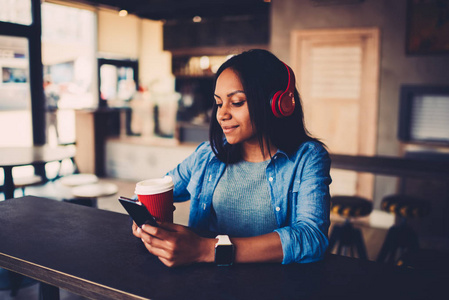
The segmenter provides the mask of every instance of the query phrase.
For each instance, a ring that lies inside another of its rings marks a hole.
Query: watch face
[[[233,263],[234,257],[234,246],[232,245],[220,245],[215,248],[215,263],[219,266],[225,266],[230,265]]]

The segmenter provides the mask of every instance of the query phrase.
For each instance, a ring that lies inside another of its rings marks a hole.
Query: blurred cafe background
[[[251,48],[268,49],[291,66],[295,73],[305,112],[305,122],[311,133],[323,140],[331,154],[353,157],[385,157],[431,161],[445,166],[449,160],[449,0],[219,0],[215,1],[199,0],[0,0],[0,147],[29,147],[35,145],[76,147],[75,160],[80,173],[95,174],[101,181],[115,184],[119,188],[115,195],[99,199],[98,208],[122,211],[115,200],[117,194],[132,196],[135,181],[163,175],[191,153],[201,141],[207,140],[211,114],[214,75],[219,66],[231,56]],[[406,220],[418,235],[421,248],[449,251],[449,178],[429,175],[418,177],[344,169],[332,167],[331,195],[358,196],[368,200],[372,207],[366,215],[349,214],[333,208],[331,217],[334,225],[348,220],[361,230],[369,260],[376,259],[388,231],[405,213],[386,207],[385,198],[391,195],[408,195],[426,202],[426,214]],[[49,162],[44,168],[49,179],[61,172],[61,162]],[[13,176],[33,175],[35,171],[31,165],[13,168]],[[187,204],[176,210],[175,221],[187,224]],[[39,194],[40,185],[24,189],[25,194]],[[17,189],[14,196],[19,197],[23,194]]]

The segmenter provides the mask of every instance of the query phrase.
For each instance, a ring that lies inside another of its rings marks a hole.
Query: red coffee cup
[[[169,222],[173,223],[173,213],[174,209],[173,202],[173,189],[174,185],[171,176],[166,176],[163,178],[158,178],[141,181],[136,184],[135,192],[136,193],[140,202],[145,205],[149,212],[159,221],[165,222]]]

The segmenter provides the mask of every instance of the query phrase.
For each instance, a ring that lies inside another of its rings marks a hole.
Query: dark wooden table
[[[14,197],[14,182],[12,174],[13,167],[31,165],[41,170],[41,176],[45,177],[45,164],[49,162],[62,160],[63,159],[75,157],[75,146],[66,146],[52,147],[44,145],[45,146],[15,147],[0,147],[0,166],[4,171],[4,187],[5,199],[9,199]]]
[[[92,299],[269,299],[394,299],[431,299],[439,294],[439,287],[443,287],[443,280],[437,272],[422,273],[415,270],[389,266],[359,259],[330,255],[320,262],[307,264],[242,264],[229,267],[217,267],[212,264],[198,264],[186,267],[168,268],[146,251],[140,240],[131,235],[130,220],[127,215],[41,198],[29,196],[0,203],[0,267],[8,269]]]

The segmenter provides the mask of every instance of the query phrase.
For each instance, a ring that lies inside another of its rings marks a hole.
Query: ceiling
[[[167,20],[192,18],[198,16],[203,18],[210,17],[238,16],[243,15],[249,15],[269,12],[270,5],[270,1],[264,0],[79,0],[77,1],[97,6],[103,6],[117,10],[126,9],[129,14],[133,14],[143,18],[155,20]]]

